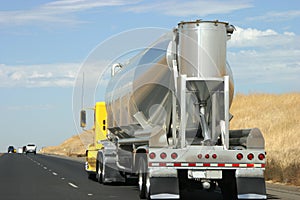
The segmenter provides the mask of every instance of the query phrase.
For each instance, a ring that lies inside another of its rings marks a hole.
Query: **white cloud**
[[[240,27],[236,27],[236,30],[233,34],[231,39],[228,44],[229,44],[229,47],[263,47],[267,48],[275,46],[290,45],[290,47],[294,47],[297,43],[294,42],[298,41],[299,43],[299,36],[292,32],[285,32],[281,34],[271,29],[264,30],[260,30],[252,28],[247,28],[245,29]]]
[[[43,7],[46,10],[58,10],[64,12],[76,12],[89,9],[102,7],[111,6],[119,6],[129,4],[133,1],[115,0],[59,0],[61,1],[56,1],[45,4]]]
[[[232,68],[234,77],[237,83],[237,87],[239,91],[244,89],[240,86],[253,86],[253,91],[260,91],[265,86],[264,93],[267,87],[272,92],[300,91],[300,46],[298,45],[300,42],[300,37],[294,33],[290,32],[279,33],[271,29],[261,30],[250,28],[242,29],[244,28],[237,27],[237,31],[232,34],[232,39],[229,43],[228,58]]]
[[[0,11],[0,24],[5,25],[19,25],[35,23],[40,23],[44,22],[69,24],[70,25],[85,23],[85,21],[80,20],[76,17],[76,13],[91,9],[97,9],[110,6],[118,6],[131,4],[136,2],[135,0],[131,1],[121,0],[58,0],[35,7],[31,9],[27,10]]]
[[[74,83],[77,71],[79,68],[80,64],[76,63],[62,63],[58,64],[51,64],[37,65],[23,66],[25,65],[19,66],[8,66],[4,64],[0,65],[0,87],[72,87]]]
[[[62,63],[52,64],[30,65],[23,65],[11,66],[3,64],[0,64],[0,87],[25,87],[29,88],[34,87],[72,87],[81,89],[82,85],[82,72],[84,72],[84,84],[86,88],[93,88],[97,87],[98,81],[102,74],[103,70],[107,67],[110,62],[106,61],[87,61],[84,63]],[[110,69],[106,69],[106,71],[110,74]]]
[[[153,1],[139,0],[58,0],[46,4],[42,4],[31,9],[25,10],[0,11],[0,24],[5,25],[12,25],[35,24],[43,25],[44,22],[55,24],[62,24],[75,25],[85,23],[87,22],[80,19],[76,14],[87,10],[96,9],[100,9],[104,7],[115,7],[117,6],[123,8],[123,11],[138,13],[152,12],[156,12],[171,16],[199,16],[203,17],[212,14],[220,14],[229,13],[238,10],[253,7],[249,0],[230,0],[226,1],[218,0],[190,0],[186,1],[176,0],[177,1],[169,0],[161,1],[157,0]]]
[[[250,17],[245,20],[256,21],[261,21],[270,22],[277,21],[277,22],[281,21],[285,21],[294,19],[300,17],[300,10],[290,10],[286,11],[277,11],[267,12],[265,15]]]
[[[158,12],[166,15],[175,16],[206,16],[210,14],[221,14],[233,12],[233,11],[252,7],[254,6],[248,2],[250,1],[242,0],[230,0],[226,1],[218,0],[191,0],[185,1],[175,0],[177,1],[171,0],[164,0],[166,1],[154,0],[156,1],[147,2],[143,1],[142,3],[138,4],[131,5],[126,8],[127,11],[139,13],[150,12]]]

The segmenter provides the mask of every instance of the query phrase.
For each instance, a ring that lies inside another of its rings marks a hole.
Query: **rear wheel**
[[[99,158],[97,165],[97,180],[99,183],[103,183],[103,157],[102,154]]]
[[[95,180],[96,180],[96,174],[88,174],[88,179]]]
[[[149,195],[150,187],[150,179],[148,171],[147,163],[146,162],[146,158],[145,156],[141,156],[139,159],[138,171],[138,175],[139,191],[139,195],[141,199],[146,199],[144,198],[150,199],[150,193]]]

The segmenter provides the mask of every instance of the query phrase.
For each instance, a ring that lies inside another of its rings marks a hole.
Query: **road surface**
[[[125,185],[121,184],[117,185],[102,185],[94,181],[88,179],[83,167],[83,162],[56,157],[43,155],[5,154],[0,155],[0,199],[15,200],[20,199],[24,200],[29,199],[52,199],[74,200],[91,199],[105,200],[114,199],[131,200],[138,199],[138,189],[136,185]],[[295,187],[289,187],[267,184],[268,199],[273,199],[296,200],[300,199],[300,189]],[[191,192],[185,194],[184,199],[199,199],[199,195],[203,197],[200,199],[220,200],[222,199],[220,194],[217,190],[215,193],[201,192]]]

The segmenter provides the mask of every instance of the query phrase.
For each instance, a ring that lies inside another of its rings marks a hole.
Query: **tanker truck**
[[[140,199],[180,199],[185,190],[200,190],[213,191],[217,187],[221,189],[223,199],[267,199],[264,176],[265,160],[264,138],[260,130],[256,128],[237,130],[229,130],[229,122],[232,116],[229,112],[234,93],[234,86],[232,74],[229,65],[226,60],[226,44],[235,30],[233,26],[226,22],[197,20],[193,21],[181,22],[168,34],[164,35],[124,64],[118,63],[111,65],[111,77],[106,90],[105,96],[107,131],[106,139],[96,141],[104,147],[98,150],[96,161],[96,174],[98,181],[105,184],[115,182],[126,182],[129,178],[136,177],[138,184]]]

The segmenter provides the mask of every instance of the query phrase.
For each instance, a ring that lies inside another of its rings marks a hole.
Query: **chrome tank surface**
[[[172,95],[177,94],[176,87],[178,75],[186,74],[188,78],[206,79],[207,78],[220,78],[229,74],[230,104],[233,96],[233,81],[231,71],[229,67],[226,63],[226,42],[229,38],[228,29],[231,28],[227,23],[215,21],[202,21],[199,20],[191,22],[181,22],[174,31],[161,37],[152,45],[144,50],[129,61],[127,65],[122,65],[122,69],[113,75],[107,86],[105,99],[107,111],[108,123],[108,128],[112,133],[120,138],[144,137],[142,130],[146,130],[145,126],[156,127],[162,127],[166,134],[170,134],[172,109]],[[208,100],[211,93],[210,87],[202,81],[188,81],[186,91],[199,91],[190,95],[189,99]],[[190,112],[191,116],[199,114],[199,111],[191,107]],[[207,106],[211,106],[211,102],[207,102]]]
[[[218,77],[222,77],[229,74],[230,80],[230,104],[231,104],[234,92],[234,88],[232,74],[230,67],[226,63],[226,42],[229,38],[228,32],[228,28],[233,28],[228,23],[216,21],[204,21],[199,20],[195,21],[187,22],[182,22],[178,24],[178,64],[180,67],[180,74],[185,74],[189,77],[206,78]],[[196,86],[189,86],[201,92],[202,96],[200,99],[207,99],[208,92],[204,92],[206,88],[200,88]]]
[[[134,115],[140,112],[148,123],[161,126],[168,127],[170,119],[171,99],[172,91],[174,91],[174,79],[173,74],[167,64],[166,57],[166,51],[171,39],[172,34],[167,34],[161,38],[150,47],[146,49],[130,60],[129,64],[121,67],[123,68],[113,76],[109,82],[106,92],[106,98],[105,98],[108,116],[108,128],[120,138],[133,137],[136,130],[141,129],[141,127]]]

